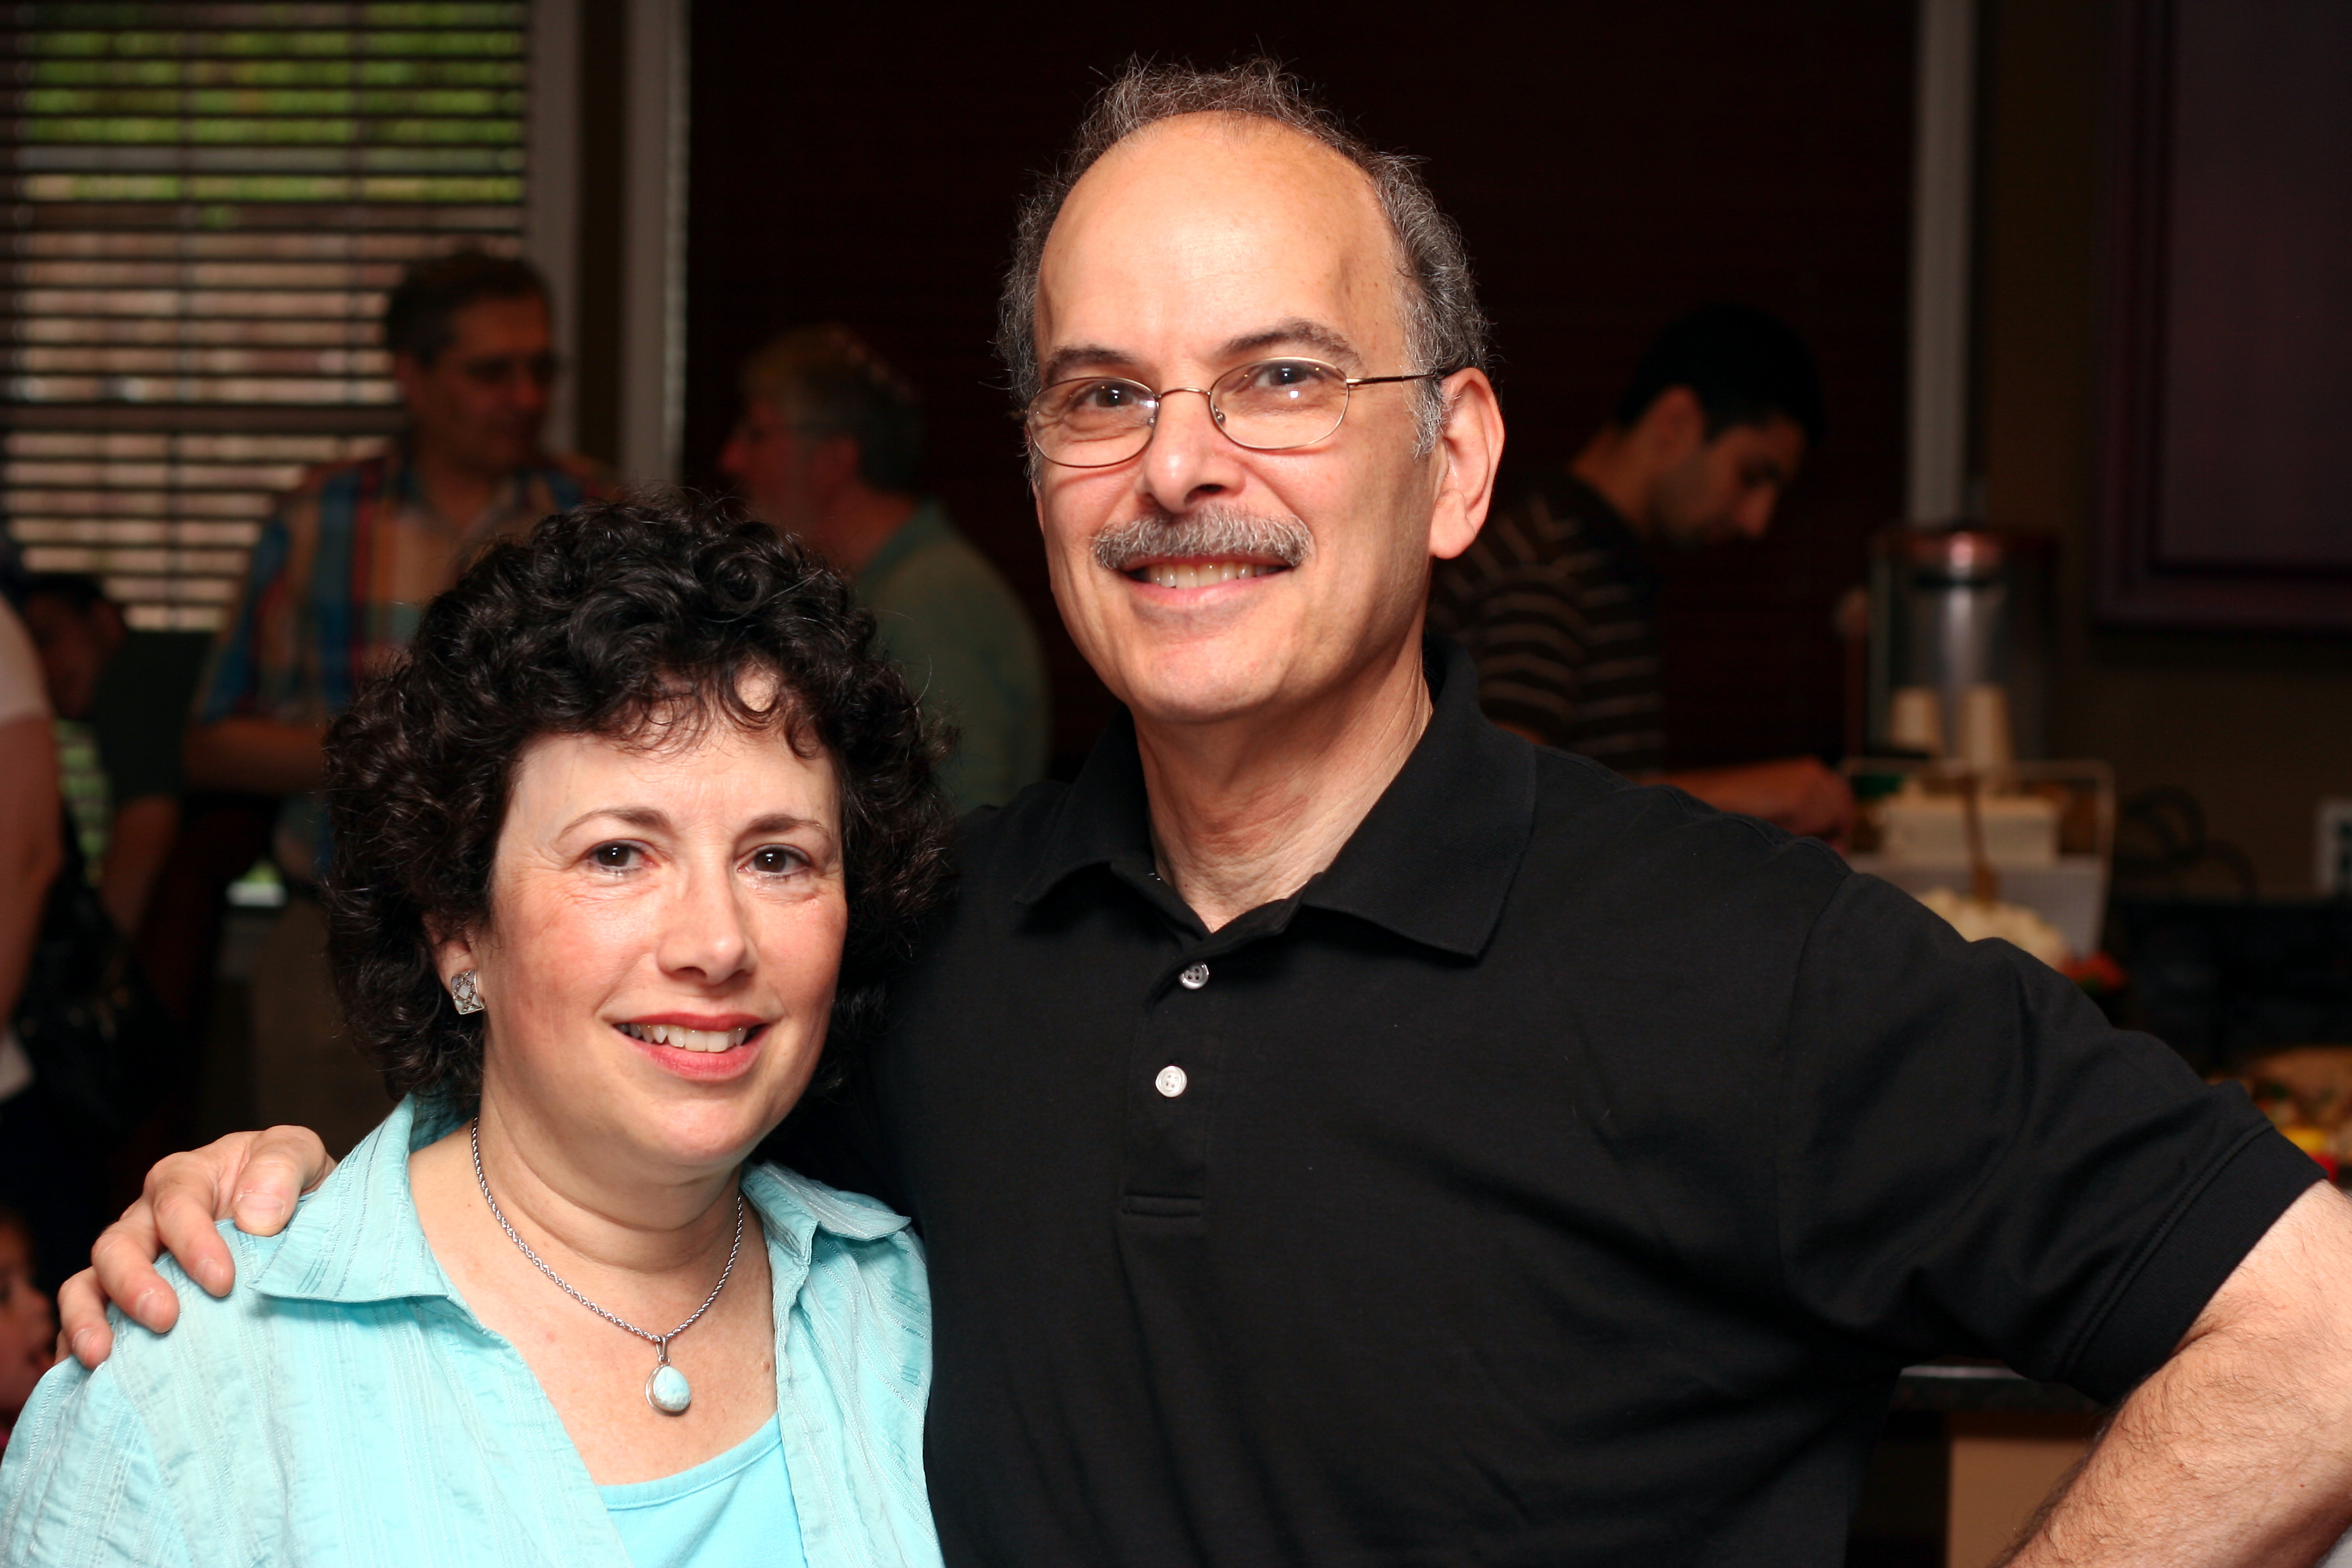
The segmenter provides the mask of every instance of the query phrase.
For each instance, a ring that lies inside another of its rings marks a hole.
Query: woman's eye
[[[637,862],[640,855],[636,846],[624,843],[600,845],[591,852],[592,862],[602,868],[619,870],[632,868]]]
[[[751,858],[754,870],[770,875],[784,875],[797,871],[808,864],[807,857],[797,849],[782,846],[771,846],[755,851]]]

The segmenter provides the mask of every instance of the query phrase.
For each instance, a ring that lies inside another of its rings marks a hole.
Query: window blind
[[[10,219],[0,288],[0,510],[29,570],[96,573],[140,627],[212,629],[224,618],[271,497],[310,466],[371,450],[398,426],[397,398],[377,330],[385,294],[410,260],[468,245],[515,255],[523,224],[527,5],[520,4],[231,4],[152,0],[0,5],[0,152]]]

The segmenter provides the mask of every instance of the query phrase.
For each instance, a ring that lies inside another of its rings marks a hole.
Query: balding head
[[[1066,204],[1085,174],[1113,150],[1168,121],[1212,116],[1265,130],[1287,131],[1355,169],[1388,230],[1385,260],[1393,269],[1401,339],[1413,370],[1485,369],[1491,351],[1459,232],[1438,206],[1411,158],[1373,151],[1270,60],[1259,59],[1216,72],[1179,66],[1133,65],[1100,94],[1059,168],[1045,179],[1021,209],[1013,260],[1001,300],[998,344],[1017,402],[1024,406],[1044,384],[1037,326],[1038,290],[1048,241]],[[1416,390],[1423,446],[1433,440],[1444,412],[1443,397],[1433,381]]]

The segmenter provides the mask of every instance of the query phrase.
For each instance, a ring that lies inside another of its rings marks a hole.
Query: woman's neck
[[[520,1110],[536,1102],[487,1085],[478,1126],[482,1182],[476,1179],[473,1126],[464,1125],[409,1156],[410,1186],[425,1238],[457,1297],[480,1325],[522,1358],[598,1485],[628,1483],[678,1473],[748,1438],[775,1410],[773,1296],[764,1235],[756,1214],[738,1207],[738,1162],[684,1168],[654,1158],[576,1109]],[[668,1345],[667,1362],[691,1382],[691,1405],[682,1415],[657,1412],[646,1391],[658,1352],[645,1340],[690,1325]],[[498,1224],[480,1190],[484,1182],[514,1233],[593,1312],[545,1279]],[[739,1211],[742,1218],[740,1248],[728,1269]]]
[[[694,1171],[652,1169],[602,1142],[585,1148],[578,1137],[562,1135],[545,1117],[486,1086],[477,1125],[481,1178],[505,1218],[545,1256],[541,1237],[564,1252],[603,1269],[655,1277],[688,1271],[703,1276],[713,1255],[726,1251],[732,1235],[737,1168]]]

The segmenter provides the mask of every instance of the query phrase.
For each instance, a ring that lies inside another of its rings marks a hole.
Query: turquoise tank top
[[[759,1563],[765,1568],[806,1568],[777,1416],[738,1447],[681,1473],[644,1482],[600,1487],[598,1491],[635,1568],[714,1568],[718,1565]]]

